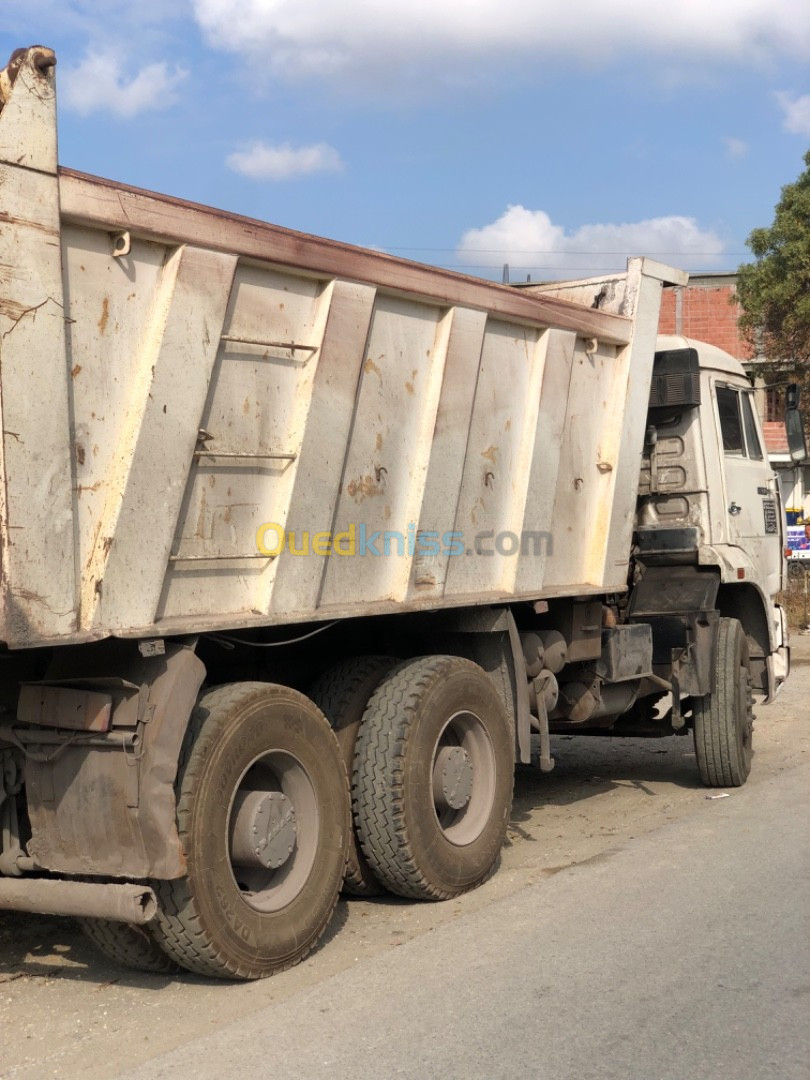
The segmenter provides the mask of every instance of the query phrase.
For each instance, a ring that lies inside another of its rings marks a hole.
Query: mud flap
[[[135,643],[114,642],[108,650],[109,665],[100,665],[104,652],[93,654],[100,666],[90,669],[86,650],[73,654],[86,670],[62,675],[61,686],[83,684],[89,694],[110,686],[114,679],[138,692],[114,695],[110,729],[105,734],[64,732],[64,740],[54,743],[54,727],[42,730],[42,745],[37,745],[31,727],[25,731],[25,785],[32,836],[27,848],[38,866],[53,872],[141,879],[148,878],[171,879],[183,876],[185,869],[177,828],[174,788],[180,746],[206,670],[191,646],[167,644],[163,656],[140,657]],[[60,679],[59,671],[48,672],[50,685]]]

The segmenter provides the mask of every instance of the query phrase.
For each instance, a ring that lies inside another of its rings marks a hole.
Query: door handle
[[[735,502],[733,500],[728,509],[729,515],[735,516],[739,515],[742,508]]]

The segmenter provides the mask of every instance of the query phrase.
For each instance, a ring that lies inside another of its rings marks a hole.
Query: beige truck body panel
[[[62,170],[57,163],[54,70],[45,51],[27,54],[0,114],[0,540],[2,544],[0,639],[13,648],[110,636],[163,635],[625,589],[662,282],[683,282],[686,276],[648,260],[632,259],[626,273],[561,291],[510,289]],[[294,533],[297,550],[319,533],[356,540],[355,555],[273,552],[279,532]],[[388,557],[358,552],[361,525],[368,535],[396,531]],[[465,554],[425,551],[424,537],[459,538]]]

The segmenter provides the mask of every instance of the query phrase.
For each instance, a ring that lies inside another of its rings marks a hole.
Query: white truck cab
[[[662,336],[658,339],[653,388],[639,495],[638,520],[642,559],[661,545],[662,537],[673,547],[672,559],[687,558],[677,545],[689,551],[697,567],[714,570],[719,583],[717,605],[720,612],[740,620],[745,630],[750,650],[753,688],[772,700],[788,674],[789,656],[784,616],[776,600],[786,573],[784,554],[784,522],[777,479],[769,463],[753,398],[753,387],[740,362],[717,347],[682,337]]]

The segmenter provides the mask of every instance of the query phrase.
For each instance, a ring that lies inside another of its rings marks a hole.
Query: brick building
[[[690,275],[688,286],[664,290],[659,326],[659,333],[681,335],[716,345],[747,365],[754,359],[751,349],[741,336],[738,327],[739,307],[735,300],[736,272],[709,272]],[[810,466],[793,464],[789,456],[783,416],[783,399],[780,389],[765,389],[760,380],[756,402],[762,425],[769,459],[778,474],[784,507],[802,510],[805,518],[810,519]]]
[[[736,290],[736,272],[720,272],[715,273],[691,274],[687,287],[664,290],[660,319],[659,332],[665,334],[680,334],[713,344],[739,359],[746,360],[752,359],[751,351],[741,337],[738,327],[739,307],[735,300]]]

